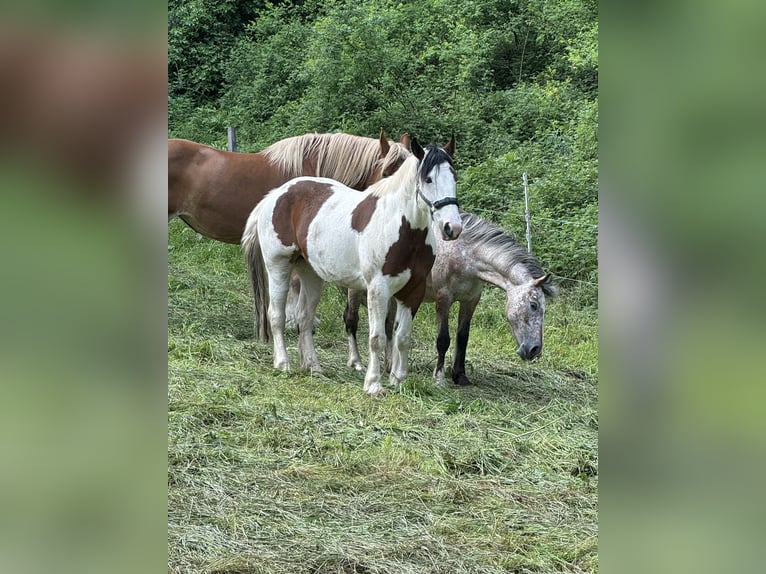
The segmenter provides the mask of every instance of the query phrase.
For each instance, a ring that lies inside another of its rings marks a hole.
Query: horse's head
[[[551,275],[549,273],[539,278],[526,280],[507,290],[506,311],[506,317],[519,347],[517,353],[523,360],[531,360],[541,354],[543,345],[543,327],[545,311],[545,294],[544,289],[549,289]]]
[[[391,144],[386,138],[382,127],[380,131],[379,144],[380,148],[379,157],[364,183],[363,190],[367,188],[378,181],[391,175],[396,172],[411,154],[410,149],[410,136],[406,133],[401,136],[400,142]]]
[[[424,150],[414,137],[411,141],[412,151],[419,160],[417,191],[419,197],[429,208],[435,228],[439,230],[445,240],[455,240],[462,231],[462,221],[460,216],[456,194],[457,177],[452,160],[455,142],[454,137],[443,148],[431,143]]]

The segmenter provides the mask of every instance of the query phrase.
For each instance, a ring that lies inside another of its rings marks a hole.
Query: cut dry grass
[[[545,358],[523,365],[513,352],[515,344],[502,319],[502,293],[490,291],[476,314],[468,355],[473,387],[441,389],[432,384],[435,331],[432,307],[426,305],[416,318],[409,376],[402,390],[373,401],[362,391],[363,375],[346,368],[346,343],[341,318],[343,296],[329,286],[320,307],[321,322],[316,335],[323,375],[275,372],[271,367],[271,347],[253,341],[251,299],[238,248],[198,239],[193,231],[176,222],[171,225],[169,267],[169,471],[169,568],[170,572],[241,573],[392,573],[597,572],[597,326],[594,312],[568,308],[565,300],[551,304],[547,318]],[[295,337],[287,339],[293,364],[298,365]]]

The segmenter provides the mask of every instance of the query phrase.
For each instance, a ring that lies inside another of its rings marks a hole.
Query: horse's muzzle
[[[521,345],[517,352],[520,357],[524,360],[529,360],[533,359],[541,354],[542,348],[540,345]]]
[[[442,235],[445,240],[454,240],[459,236],[462,231],[462,225],[458,224],[453,226],[447,221],[442,228]]]

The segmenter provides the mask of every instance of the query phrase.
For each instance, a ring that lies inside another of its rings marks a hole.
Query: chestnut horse
[[[239,244],[248,217],[252,210],[268,192],[295,177],[302,175],[330,177],[356,190],[362,190],[381,178],[392,174],[403,162],[409,154],[410,137],[405,133],[398,144],[388,141],[382,129],[378,139],[342,134],[308,134],[284,139],[257,153],[240,153],[224,151],[182,139],[168,139],[168,219],[178,216],[197,232],[205,236],[222,242]]]
[[[302,282],[298,307],[299,349],[302,369],[320,370],[311,332],[315,314],[325,281],[354,290],[367,290],[370,329],[369,346],[370,358],[363,389],[373,396],[382,393],[379,356],[386,339],[384,325],[390,300],[394,297],[397,307],[390,383],[397,386],[406,377],[412,320],[425,295],[427,277],[434,261],[436,244],[433,228],[437,228],[445,240],[455,240],[463,230],[455,194],[456,180],[451,155],[454,138],[445,149],[432,144],[424,150],[413,138],[413,153],[394,175],[375,184],[361,194],[335,181],[324,178],[296,178],[270,193],[253,211],[248,220],[242,243],[251,276],[257,313],[266,310],[273,335],[275,368],[288,370],[288,358],[284,340],[285,306],[292,271],[296,270]]]

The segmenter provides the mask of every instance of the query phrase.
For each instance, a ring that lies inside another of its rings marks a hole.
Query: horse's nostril
[[[451,238],[452,236],[452,229],[449,223],[445,223],[444,227],[444,231],[445,237],[447,237]]]
[[[537,345],[534,345],[530,347],[525,345],[521,345],[517,352],[520,357],[525,360],[530,360],[538,356],[541,352],[541,346]]]

